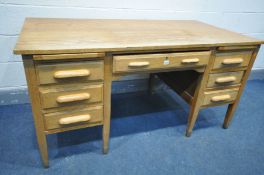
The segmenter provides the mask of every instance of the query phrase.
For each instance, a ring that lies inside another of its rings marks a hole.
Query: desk
[[[48,152],[46,135],[50,134],[99,125],[103,125],[103,152],[108,153],[111,106],[111,87],[112,81],[126,75],[144,73],[150,73],[150,89],[153,76],[158,76],[190,104],[190,111],[187,126],[186,135],[190,136],[200,109],[218,105],[229,104],[223,127],[227,128],[237,106],[246,82],[262,41],[222,29],[196,21],[186,20],[171,21],[147,20],[97,20],[75,19],[48,19],[27,18],[13,53],[22,55],[34,119],[39,147],[44,166],[48,167]]]

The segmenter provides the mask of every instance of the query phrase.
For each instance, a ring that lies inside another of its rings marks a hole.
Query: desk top
[[[18,41],[14,50],[14,54],[43,54],[66,53],[96,52],[113,51],[143,50],[162,49],[189,48],[218,46],[241,45],[262,44],[264,41],[259,40],[246,36],[209,25],[201,22],[190,20],[99,20],[77,19],[56,19],[34,18],[27,18],[25,22]]]

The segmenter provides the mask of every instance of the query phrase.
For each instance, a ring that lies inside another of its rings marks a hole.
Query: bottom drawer
[[[208,105],[212,106],[221,104],[225,103],[229,103],[235,100],[237,96],[239,88],[235,88],[233,89],[220,90],[214,91],[208,91],[204,93],[204,97],[203,106],[207,106]]]
[[[99,123],[103,121],[103,107],[101,106],[97,106],[95,107],[91,107],[77,110],[73,111],[67,111],[44,114],[44,117],[46,130],[56,129],[61,128],[77,126],[93,124],[94,123]]]

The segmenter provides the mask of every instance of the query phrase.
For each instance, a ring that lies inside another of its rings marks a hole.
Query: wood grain
[[[48,149],[45,131],[45,128],[42,114],[41,113],[41,102],[38,90],[37,82],[37,78],[35,70],[35,66],[31,56],[25,56],[24,54],[23,59],[23,63],[24,65],[27,82],[30,99],[32,107],[33,116],[35,127],[37,138],[39,148],[42,160],[44,167],[48,167],[49,166],[48,157]]]
[[[260,45],[259,44],[253,52],[251,56],[249,64],[242,79],[240,88],[238,92],[237,97],[234,102],[235,103],[229,104],[226,115],[224,120],[223,127],[223,128],[227,129],[232,119],[237,107],[244,88],[245,88],[246,82],[250,73],[256,58],[260,47]]]
[[[104,76],[105,78],[103,95],[104,97],[104,110],[103,115],[104,113],[103,126],[103,136],[102,134],[103,140],[103,153],[106,154],[108,153],[109,149],[109,144],[110,128],[111,110],[111,98],[112,80],[112,74],[113,58],[111,54],[107,54],[104,59]]]
[[[99,103],[103,101],[103,85],[62,85],[64,86],[48,87],[42,87],[38,90],[40,91],[41,103],[42,108],[47,108],[60,107],[75,104],[80,104],[78,105],[86,104]]]
[[[190,105],[190,109],[189,113],[187,126],[185,135],[188,137],[190,137],[192,133],[193,128],[198,117],[199,112],[204,100],[204,94],[203,94],[206,88],[207,82],[209,77],[209,73],[213,65],[215,57],[216,51],[214,48],[211,52],[209,61],[202,76],[199,76],[198,79],[196,87],[194,87],[194,93],[193,98]]]
[[[82,109],[76,110],[77,109],[68,111],[66,110],[61,112],[49,113],[44,115],[46,130],[49,130],[61,128],[66,128],[75,126],[76,127],[84,125],[86,125],[86,127],[88,127],[87,125],[100,122],[103,120],[103,107],[101,106],[97,106],[93,107],[87,107]],[[88,114],[90,116],[88,120],[87,119]],[[80,119],[80,116],[84,116],[86,117],[81,117]]]
[[[202,52],[181,52],[177,53],[157,54],[143,54],[114,56],[113,59],[113,72],[115,73],[126,72],[138,72],[152,70],[159,70],[164,69],[182,67],[180,68],[193,67],[200,67],[206,65],[207,65],[208,61],[210,57],[210,51],[204,51]]]
[[[59,124],[62,125],[66,125],[78,123],[86,122],[90,120],[91,120],[91,115],[89,114],[85,114],[81,115],[76,115],[68,117],[64,117],[59,120]]]
[[[33,58],[35,60],[62,60],[73,59],[88,58],[92,58],[97,59],[101,57],[104,57],[105,55],[105,53],[79,53],[77,54],[57,54],[49,55],[51,54],[41,55],[34,55]]]
[[[242,78],[244,73],[244,71],[239,71],[235,72],[231,72],[217,73],[210,74],[209,77],[207,85],[207,87],[211,87],[228,86],[238,84],[240,84]]]
[[[19,54],[41,54],[76,53],[114,51],[143,50],[166,49],[178,48],[228,46],[233,46],[261,44],[263,41],[212,26],[201,22],[190,20],[115,20],[68,19],[26,18],[21,34],[14,50],[14,53]]]
[[[48,154],[46,134],[50,134],[99,125],[103,125],[103,153],[108,153],[109,145],[111,110],[111,86],[114,78],[135,73],[156,73],[162,79],[190,104],[190,110],[186,132],[186,136],[190,136],[198,116],[200,109],[218,105],[229,104],[223,127],[228,127],[237,106],[260,46],[264,41],[259,40],[212,26],[201,22],[188,20],[98,20],[76,19],[52,19],[28,18],[25,22],[21,34],[14,50],[15,54],[23,54],[23,60],[29,91],[39,147],[44,166],[48,167]],[[151,74],[149,85],[151,92],[154,74]]]
[[[41,63],[37,64],[36,69],[38,77],[39,83],[40,84],[50,84],[54,83],[58,84],[68,82],[74,83],[79,82],[100,81],[102,81],[104,76],[103,73],[104,68],[103,63],[103,61],[75,61],[75,62],[47,63]],[[85,72],[89,72],[89,74],[85,74]],[[60,77],[57,76],[59,73]]]
[[[213,69],[234,68],[239,67],[244,67],[245,70],[247,65],[248,66],[253,51],[251,50],[247,50],[245,51],[236,51],[218,52],[216,55],[215,61],[214,64]]]

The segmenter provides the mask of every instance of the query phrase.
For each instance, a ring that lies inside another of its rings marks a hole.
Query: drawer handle
[[[243,61],[243,59],[241,58],[235,58],[231,59],[224,59],[222,63],[222,64],[227,65],[237,64],[241,64]]]
[[[229,100],[231,99],[231,96],[229,95],[222,95],[218,96],[215,96],[211,98],[211,101],[214,102],[219,102]]]
[[[86,122],[90,120],[91,118],[92,117],[88,114],[84,115],[81,115],[69,117],[62,118],[59,120],[59,124],[64,125],[78,123],[82,122]]]
[[[144,62],[131,62],[127,65],[130,67],[142,67],[149,66],[150,63],[146,61],[142,61]]]
[[[191,59],[184,59],[181,61],[184,65],[185,64],[198,63],[199,61],[199,59],[198,58],[195,58]]]
[[[236,81],[236,77],[232,76],[228,76],[230,77],[223,77],[217,78],[215,82],[219,84],[224,83],[228,83]]]
[[[90,75],[90,71],[86,69],[78,69],[80,70],[76,70],[60,71],[56,71],[54,74],[54,78],[58,78],[58,79],[62,78],[66,78],[79,77],[89,76]]]
[[[88,93],[79,93],[81,94],[77,94],[65,95],[57,97],[57,102],[60,103],[74,102],[75,101],[88,100],[90,98],[90,94]]]

